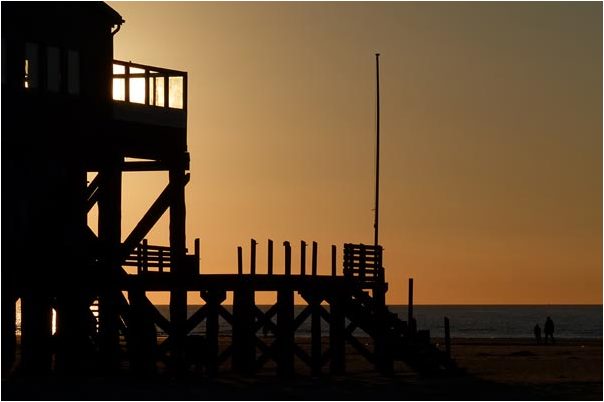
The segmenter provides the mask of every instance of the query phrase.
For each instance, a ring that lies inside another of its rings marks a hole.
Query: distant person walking
[[[541,342],[541,329],[539,325],[537,323],[534,328],[534,334],[537,344],[540,344]]]
[[[553,320],[549,317],[547,317],[544,327],[544,334],[545,338],[544,339],[544,343],[547,344],[548,337],[552,338],[551,339],[552,343],[555,343],[554,336],[553,337],[554,331],[554,324]]]

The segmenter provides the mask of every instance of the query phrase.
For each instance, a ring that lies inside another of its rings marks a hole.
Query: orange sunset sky
[[[191,250],[194,238],[201,237],[203,273],[236,273],[236,247],[243,244],[246,271],[249,264],[249,238],[258,240],[258,272],[265,272],[267,238],[275,240],[275,272],[283,271],[283,240],[292,241],[294,272],[298,272],[299,240],[319,242],[319,273],[330,271],[330,245],[351,242],[372,243],[375,140],[375,51],[381,54],[382,132],[380,232],[391,304],[407,303],[406,278],[414,277],[416,304],[510,304],[602,303],[602,3],[215,3],[109,2],[127,20],[115,37],[115,59],[189,71],[188,145],[191,156],[191,180],[187,188],[187,243]],[[125,173],[123,231],[126,236],[167,183],[167,173]],[[153,244],[169,244],[166,218],[148,238]]]

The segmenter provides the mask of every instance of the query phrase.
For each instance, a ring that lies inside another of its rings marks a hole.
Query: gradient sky
[[[236,273],[236,247],[243,244],[247,270],[250,238],[258,239],[258,272],[265,272],[267,238],[276,241],[276,272],[282,272],[282,241],[292,241],[294,263],[299,261],[299,240],[319,241],[319,273],[329,273],[329,245],[350,242],[372,243],[375,135],[375,51],[381,52],[382,129],[381,234],[387,279],[390,284],[388,303],[406,303],[406,278],[414,276],[416,304],[463,304],[602,303],[602,3],[206,3],[110,2],[126,21],[115,38],[115,59],[189,71],[188,145],[191,156],[191,180],[187,188],[187,241],[190,248],[196,236],[202,240],[202,271],[206,273]],[[167,173],[126,173],[124,179],[124,237],[167,183]],[[166,218],[148,238],[154,243],[168,244]]]

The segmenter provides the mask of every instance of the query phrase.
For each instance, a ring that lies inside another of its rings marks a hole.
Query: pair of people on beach
[[[547,317],[544,327],[544,332],[545,338],[544,343],[547,344],[548,338],[548,337],[551,338],[551,342],[554,343],[554,339],[553,335],[554,331],[554,325],[553,321],[551,317]],[[541,329],[537,323],[534,328],[534,333],[537,343],[541,343]]]

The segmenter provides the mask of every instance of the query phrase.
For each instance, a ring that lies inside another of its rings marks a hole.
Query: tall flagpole
[[[379,72],[379,59],[380,53],[375,53],[376,63],[376,170],[375,205],[374,236],[374,242],[375,246],[379,245],[378,237],[379,229],[379,179],[380,157],[380,95]]]

